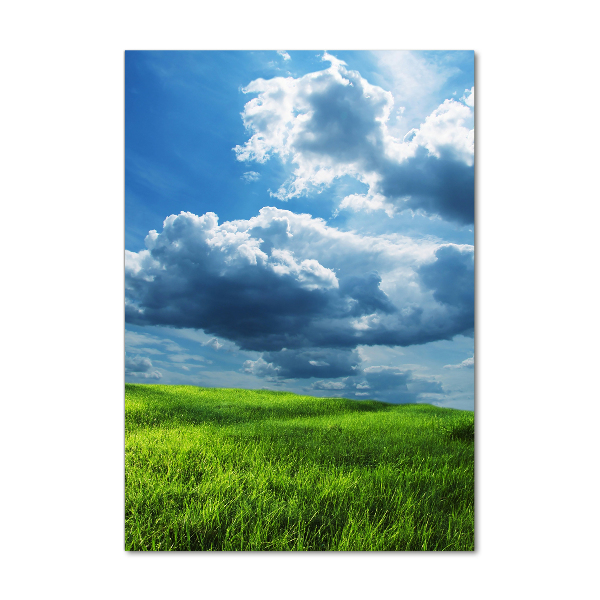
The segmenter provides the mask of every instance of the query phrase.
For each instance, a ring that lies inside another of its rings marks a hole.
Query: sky
[[[474,410],[474,56],[472,51],[281,51],[130,51],[125,53],[125,378],[127,382],[272,389],[321,396],[379,400],[395,403],[423,403]]]

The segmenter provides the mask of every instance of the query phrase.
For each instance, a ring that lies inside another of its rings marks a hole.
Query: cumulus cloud
[[[126,253],[126,321],[137,325],[163,325],[179,328],[203,329],[206,333],[235,342],[242,349],[282,354],[265,356],[265,362],[274,364],[283,377],[321,377],[319,369],[347,375],[356,361],[351,351],[359,345],[409,345],[450,338],[473,329],[473,271],[472,246],[440,245],[430,241],[415,242],[398,236],[376,238],[337,230],[318,219],[273,208],[264,208],[254,219],[219,223],[214,213],[197,216],[186,212],[166,218],[162,232],[151,231],[146,238],[146,250]],[[336,358],[322,349],[347,349]],[[296,353],[293,368],[282,349]]]
[[[449,369],[473,369],[474,367],[474,357],[469,357],[461,362],[461,363],[453,365],[446,365],[442,368]]]
[[[159,379],[163,376],[159,371],[155,370],[151,361],[149,358],[137,355],[132,357],[126,356],[125,361],[125,374],[130,376],[144,378]]]
[[[284,162],[296,165],[293,174],[273,195],[283,201],[331,185],[336,178],[348,175],[368,186],[367,194],[351,194],[341,202],[340,208],[359,210],[385,210],[389,215],[406,210],[420,211],[462,224],[472,223],[474,219],[474,139],[472,101],[474,91],[462,102],[447,100],[430,114],[423,123],[400,140],[391,135],[387,126],[395,100],[390,92],[371,84],[356,71],[347,69],[345,63],[326,53],[323,58],[331,63],[330,68],[295,78],[255,79],[242,91],[258,95],[246,104],[242,115],[245,126],[252,136],[244,144],[234,147],[238,160],[264,162],[276,155]]]
[[[287,51],[277,51],[277,55],[278,54],[286,61],[291,60],[291,58]]]
[[[465,94],[461,99],[467,105],[471,107],[474,107],[474,88],[473,86],[470,90],[466,89]]]
[[[254,361],[246,360],[243,364],[243,372],[260,377],[268,378],[272,378],[278,375],[279,368],[272,364],[266,361],[261,357]]]

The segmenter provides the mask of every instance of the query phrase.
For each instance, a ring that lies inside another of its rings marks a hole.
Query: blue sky
[[[472,52],[338,52],[334,51],[176,52],[127,52],[125,59],[125,115],[126,381],[135,382],[278,389],[323,396],[378,399],[393,402],[422,402],[472,410],[474,406],[474,223],[474,57]]]

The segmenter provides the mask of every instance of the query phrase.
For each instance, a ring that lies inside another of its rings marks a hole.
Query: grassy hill
[[[281,392],[177,386],[125,384],[125,548],[129,550],[474,550],[474,468],[473,413],[421,404],[395,405],[379,402],[303,396]]]

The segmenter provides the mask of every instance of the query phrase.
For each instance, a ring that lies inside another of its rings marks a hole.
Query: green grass
[[[270,391],[127,384],[125,398],[125,548],[131,550],[474,550],[474,436],[473,413],[421,404],[395,405],[380,402],[320,398]]]

